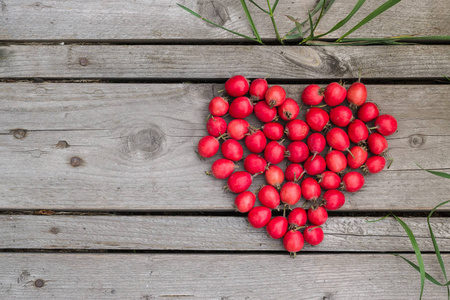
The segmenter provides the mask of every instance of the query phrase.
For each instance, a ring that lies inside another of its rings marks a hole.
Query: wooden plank
[[[236,36],[207,24],[188,14],[169,0],[123,1],[80,0],[75,3],[68,1],[49,0],[44,2],[35,2],[27,0],[3,0],[0,23],[0,40],[63,40],[67,41],[80,40],[93,40],[134,41],[139,40],[160,42],[165,41],[205,40],[224,41],[238,40]],[[447,0],[411,0],[401,2],[354,33],[351,37],[378,37],[408,35],[447,35],[449,8]],[[251,36],[252,32],[239,1],[210,1],[182,0],[178,2],[200,13],[205,17],[228,28]],[[285,3],[279,2],[275,16],[280,34],[284,34],[295,25],[285,17],[286,13],[302,20],[307,20],[307,13],[317,5],[317,1],[308,0]],[[317,29],[318,34],[327,31],[350,12],[356,1],[336,1]],[[250,4],[248,5],[262,39],[276,39],[269,17]],[[328,37],[336,38],[346,32],[376,8],[382,4],[383,0],[373,0],[364,4],[352,21]],[[266,2],[260,3],[266,8]]]
[[[0,144],[2,172],[0,176],[0,204],[1,209],[122,210],[211,210],[230,211],[234,196],[220,191],[225,182],[204,176],[204,171],[209,169],[212,160],[201,162],[194,153],[199,138],[205,134],[204,124],[207,114],[207,102],[222,85],[164,84],[153,85],[139,84],[40,84],[16,83],[2,85],[0,91],[2,118],[0,133]],[[369,86],[369,97],[379,105],[382,112],[392,112],[399,120],[399,132],[388,139],[392,148],[389,154],[396,159],[390,169],[375,175],[370,175],[363,190],[348,196],[344,210],[428,210],[446,199],[450,189],[441,179],[418,169],[415,162],[426,168],[450,168],[449,141],[448,135],[450,108],[446,102],[449,86],[377,86]],[[15,138],[11,130],[18,128],[27,130],[26,138]],[[304,86],[287,86],[288,95],[298,95]],[[71,167],[72,157],[80,157],[84,163],[78,167]],[[71,146],[64,149],[56,146],[59,141],[65,141]],[[252,190],[262,184],[262,178],[256,177]]]
[[[402,299],[413,299],[419,297],[420,283],[420,274],[399,258],[388,254],[356,254],[300,255],[294,260],[287,255],[240,255],[136,254],[90,254],[0,253],[0,294],[9,299],[125,299],[148,299],[174,297],[210,299],[246,298],[251,299],[273,299],[274,295],[280,299],[375,299],[379,300]],[[423,299],[445,299],[447,289],[433,285],[426,281]],[[443,281],[441,271],[434,255],[425,254],[424,259],[427,271],[439,280]],[[266,287],[269,281],[274,294],[268,294]],[[414,255],[406,255],[407,259],[415,260]],[[444,254],[442,259],[449,260],[450,255]]]
[[[60,45],[13,45],[0,47],[0,78],[14,77],[19,78],[41,77],[46,78],[114,78],[163,79],[167,78],[183,80],[198,79],[224,79],[238,73],[250,78],[265,77],[269,74],[271,79],[303,79],[326,78],[332,79],[357,78],[361,69],[363,78],[441,78],[450,69],[450,52],[446,45],[420,45],[395,47],[389,46],[366,47],[362,46],[347,47],[337,46],[311,47],[256,46],[190,45]]]
[[[233,251],[284,251],[281,240],[274,240],[268,237],[264,229],[255,229],[248,225],[246,217],[156,216],[66,216],[60,215],[46,216],[24,215],[0,215],[0,249],[102,249],[125,250],[202,250]],[[412,252],[413,248],[404,230],[394,219],[390,218],[381,222],[367,223],[367,221],[377,219],[373,217],[332,217],[323,225],[326,239],[318,246],[305,245],[304,251],[324,252],[352,252],[379,252]],[[422,251],[434,251],[426,222],[426,218],[403,218],[414,233]],[[432,222],[435,236],[441,249],[450,249],[450,225],[447,218],[433,218]]]

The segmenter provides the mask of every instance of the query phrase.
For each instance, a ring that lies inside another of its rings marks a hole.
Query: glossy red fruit
[[[368,158],[365,164],[365,169],[369,172],[373,174],[381,172],[384,168],[386,163],[386,159],[384,157],[380,156],[373,156],[369,158]]]
[[[283,161],[286,147],[276,141],[272,141],[267,144],[267,145],[264,151],[264,156],[267,162],[271,163],[272,164],[277,164]]]
[[[274,106],[274,108],[270,108],[270,107],[266,102],[263,101],[257,102],[254,107],[254,111],[255,115],[260,121],[265,123],[272,122],[277,116],[277,110]]]
[[[282,202],[288,205],[295,205],[300,199],[302,194],[301,193],[301,189],[300,185],[292,181],[289,181],[284,184],[281,188],[280,192],[280,196],[281,202]]]
[[[310,128],[315,131],[319,132],[322,131],[329,122],[329,117],[328,113],[324,110],[320,108],[313,107],[307,111],[306,116],[306,121]]]
[[[363,175],[357,172],[353,171],[346,173],[342,179],[342,185],[344,189],[348,192],[356,192],[360,190],[363,186],[365,181]]]
[[[285,235],[283,239],[283,243],[285,250],[294,255],[294,258],[297,252],[301,251],[304,245],[304,239],[302,235],[299,231],[293,230],[289,230]]]
[[[357,144],[360,142],[364,141],[368,138],[369,134],[368,129],[365,123],[358,119],[356,119],[350,123],[347,130],[349,139],[354,143]]]
[[[223,118],[219,117],[212,117],[208,119],[207,124],[207,130],[209,134],[215,137],[218,137],[223,134],[226,133],[227,129],[227,124],[225,120]]]
[[[374,154],[376,155],[380,155],[381,153],[385,152],[388,147],[388,143],[386,139],[381,134],[377,133],[374,133],[370,134],[367,141],[369,150]]]
[[[298,226],[300,227],[305,225],[307,221],[307,215],[306,210],[300,207],[296,207],[298,208],[295,208],[289,213],[288,218],[288,224],[291,225]]]
[[[209,106],[209,111],[211,115],[215,117],[219,117],[223,116],[227,113],[229,108],[229,104],[227,100],[226,100],[222,97],[215,97],[210,101]]]
[[[243,171],[238,171],[234,173],[228,178],[228,188],[231,192],[236,193],[241,193],[245,191],[251,186],[252,182],[252,177],[250,173]]]
[[[243,147],[237,141],[232,139],[228,139],[222,144],[221,149],[223,156],[228,159],[234,161],[238,161],[242,159],[243,155]]]
[[[326,171],[324,172],[318,176],[319,178],[319,185],[324,189],[328,190],[335,189],[339,188],[341,181],[340,177],[335,173],[331,171]]]
[[[214,156],[217,152],[220,146],[219,142],[215,137],[211,136],[206,136],[202,138],[201,138],[198,143],[198,152],[201,157],[208,158]]]
[[[284,132],[284,128],[280,123],[272,122],[270,123],[266,123],[262,128],[263,132],[269,140],[280,140],[283,136]]]
[[[394,117],[390,115],[385,114],[377,117],[375,121],[375,128],[376,126],[378,132],[384,136],[388,136],[396,132],[397,130],[397,121]]]
[[[264,174],[265,174],[265,179],[267,183],[268,184],[273,186],[278,189],[280,188],[282,183],[284,180],[284,174],[281,168],[275,165],[270,165],[272,166],[269,166]]]
[[[246,171],[253,175],[253,174],[262,173],[264,172],[267,165],[266,161],[262,156],[255,154],[252,153],[247,156],[244,160],[244,167]]]
[[[287,123],[285,129],[285,133],[288,138],[289,139],[293,141],[300,141],[306,138],[309,132],[309,126],[304,121],[297,119],[296,119]]]
[[[229,122],[227,130],[228,135],[233,139],[238,140],[239,140],[243,139],[248,132],[249,130],[249,124],[246,120],[242,119],[233,119],[233,120]]]
[[[345,106],[336,106],[330,110],[330,118],[331,122],[337,126],[341,127],[345,127],[349,125],[353,118],[353,113],[351,109],[349,107]]]
[[[307,141],[307,145],[309,149],[313,155],[313,159],[318,154],[323,151],[326,145],[326,141],[324,136],[322,134],[318,133],[313,133],[308,137]]]
[[[227,94],[233,97],[238,97],[243,96],[248,92],[249,88],[249,84],[247,80],[244,76],[240,75],[236,75],[227,80],[225,84],[225,90]]]
[[[288,160],[295,163],[299,163],[304,161],[308,158],[309,154],[309,150],[307,146],[304,142],[298,141],[294,141],[288,145],[285,155]]]
[[[229,109],[229,113],[231,117],[238,119],[243,119],[247,117],[252,114],[253,110],[253,105],[249,98],[245,97],[238,97],[231,102]]]
[[[299,106],[295,100],[290,98],[286,98],[286,99],[283,103],[283,104],[278,107],[278,113],[282,120],[289,121],[297,118],[298,115],[300,110]]]
[[[309,156],[306,160],[304,164],[304,169],[308,175],[314,176],[319,174],[325,171],[326,167],[326,163],[324,158],[321,156],[316,156],[314,160],[313,161],[313,156]]]
[[[267,140],[263,132],[259,130],[256,130],[245,137],[245,144],[249,151],[255,153],[261,153],[265,148],[267,144]]]
[[[319,86],[314,84],[311,84],[306,87],[303,91],[301,97],[302,100],[305,105],[317,105],[321,103],[323,99],[323,94],[321,91]]]
[[[228,159],[217,159],[212,165],[211,169],[211,173],[215,178],[220,179],[224,179],[229,177],[233,172],[236,167],[236,166],[233,161],[232,161]]]
[[[265,95],[265,100],[267,104],[271,107],[276,107],[282,105],[286,98],[286,93],[284,89],[280,86],[271,86],[267,91]]]
[[[326,160],[327,168],[331,171],[336,173],[340,173],[341,172],[346,168],[347,164],[347,160],[345,156],[342,152],[335,150],[333,150],[328,153],[327,154],[325,160]]]
[[[234,205],[235,205],[236,210],[242,213],[246,213],[250,211],[254,206],[256,201],[256,197],[255,194],[249,191],[244,191],[236,196]]]
[[[269,222],[266,227],[266,230],[270,237],[274,239],[279,239],[283,237],[287,231],[288,227],[288,223],[286,218],[281,216],[277,216],[277,217],[272,218]]]
[[[291,181],[298,181],[303,175],[302,176],[303,171],[304,171],[302,166],[301,165],[296,163],[291,163],[293,164],[288,165],[285,171],[285,174],[286,180]]]
[[[323,241],[324,237],[324,232],[323,232],[322,228],[315,226],[308,226],[305,230],[303,234],[304,236],[304,240],[309,244],[313,246],[320,244]]]
[[[375,103],[367,102],[360,107],[357,114],[358,118],[359,119],[366,123],[367,123],[375,119],[379,116],[379,110]]]
[[[332,82],[325,88],[324,95],[324,100],[327,105],[332,106],[336,106],[342,103],[345,99],[347,94],[347,90],[343,86],[336,82]]]
[[[270,185],[265,185],[259,190],[258,194],[258,198],[261,204],[264,206],[269,208],[274,209],[278,207],[280,203],[280,195],[276,188]]]
[[[272,214],[270,209],[266,207],[262,206],[256,206],[251,209],[248,214],[248,220],[252,227],[257,228],[261,228],[267,225],[271,218]]]
[[[343,151],[349,151],[350,142],[349,138],[347,134],[343,129],[339,128],[332,128],[326,135],[326,139],[329,146],[336,150]]]
[[[321,192],[321,188],[317,181],[315,179],[311,178],[306,178],[302,181],[301,186],[301,187],[303,198],[304,198],[309,201],[316,201],[320,196]]]
[[[326,191],[323,195],[323,199],[325,200],[325,203],[323,207],[328,210],[336,210],[342,207],[345,203],[345,198],[344,194],[340,191],[335,189],[331,190]]]
[[[326,209],[321,206],[318,207],[313,209],[314,208],[309,209],[307,213],[308,218],[309,222],[315,225],[322,225],[326,222],[328,218],[328,214],[326,210]]]
[[[250,85],[249,92],[249,93],[254,100],[263,100],[268,89],[268,84],[266,80],[267,79],[260,78],[253,80]]]
[[[347,163],[350,168],[355,169],[356,169],[362,166],[366,161],[368,157],[368,151],[363,148],[359,146],[355,146],[350,149],[350,150],[354,156],[353,158],[348,152],[347,156]]]
[[[366,87],[363,83],[359,82],[356,82],[351,85],[347,91],[347,99],[349,103],[356,106],[360,106],[364,104],[366,102],[367,98],[367,91]]]

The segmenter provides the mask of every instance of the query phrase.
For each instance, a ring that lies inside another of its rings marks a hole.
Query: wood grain
[[[331,254],[317,255],[299,254],[295,260],[286,255],[217,255],[199,254],[195,255],[179,254],[90,254],[0,253],[0,294],[9,299],[78,299],[82,298],[109,299],[146,299],[176,297],[191,299],[227,299],[236,298],[259,299],[328,299],[332,300],[345,299],[375,299],[379,300],[404,299],[414,299],[419,296],[420,284],[420,275],[400,258],[387,254]],[[445,299],[447,289],[433,285],[426,281],[423,299]],[[442,282],[441,271],[434,255],[424,254],[426,270]],[[415,256],[410,254],[405,257],[414,261]],[[442,258],[448,261],[450,255],[446,254]],[[269,282],[271,293],[267,292]],[[36,283],[43,286],[38,289]]]
[[[252,36],[252,31],[239,2],[230,0],[219,1],[215,0],[204,1],[190,0],[171,1],[167,0],[141,0],[137,1],[127,0],[92,1],[88,0],[68,1],[48,0],[44,2],[38,2],[27,0],[3,0],[0,21],[0,39],[17,41],[22,40],[46,41],[51,40],[62,41],[96,40],[117,41],[139,41],[162,42],[195,40],[232,41],[243,40],[236,36],[201,21],[179,8],[175,3],[181,3],[217,23],[231,29]],[[379,37],[409,35],[421,36],[448,35],[448,15],[450,15],[450,7],[446,0],[410,0],[401,2],[355,32],[351,37]],[[295,25],[284,16],[287,14],[306,21],[309,12],[317,5],[317,1],[309,0],[303,1],[279,2],[275,16],[280,34],[284,34]],[[356,1],[336,1],[317,29],[317,35],[330,29],[350,12]],[[275,35],[269,17],[261,12],[255,6],[249,5],[255,24],[262,38],[274,41]],[[328,37],[338,38],[384,2],[380,0],[373,0],[366,3],[348,24]],[[266,7],[265,1],[258,1],[262,6]]]
[[[186,81],[194,79],[198,80],[225,79],[239,73],[250,78],[265,77],[269,74],[270,79],[307,79],[324,78],[333,79],[358,78],[361,69],[363,78],[436,78],[442,79],[450,67],[450,53],[446,45],[383,46],[371,47],[359,46],[349,47],[335,46],[313,47],[295,46],[291,47],[271,46],[177,45],[31,45],[12,45],[0,47],[0,78],[30,78],[34,77],[49,78],[87,78],[134,79],[176,79]]]
[[[249,226],[245,216],[240,217],[198,216],[71,216],[58,215],[48,216],[21,215],[0,215],[0,249],[92,249],[127,250],[174,250],[259,251],[284,251],[281,240],[274,240],[268,237],[264,229],[255,229]],[[305,245],[304,251],[324,252],[379,252],[412,252],[413,248],[403,228],[392,218],[373,223],[366,222],[377,218],[371,217],[330,217],[324,225],[325,240],[318,246]],[[422,251],[434,251],[426,222],[426,218],[403,218],[412,230]],[[434,234],[441,249],[448,249],[450,245],[450,225],[446,218],[434,218],[432,221]]]
[[[204,171],[209,169],[212,160],[200,161],[194,153],[199,138],[205,134],[204,124],[207,114],[207,104],[222,85],[171,84],[40,84],[17,83],[1,85],[0,91],[2,118],[0,133],[0,163],[3,169],[0,175],[0,205],[1,209],[126,210],[210,210],[230,211],[234,196],[220,191],[225,182],[205,176]],[[369,86],[370,99],[377,103],[383,112],[391,112],[399,121],[399,132],[388,138],[391,148],[389,155],[395,158],[391,168],[379,174],[368,176],[365,187],[357,194],[348,195],[344,210],[428,210],[446,199],[450,189],[440,178],[419,170],[415,162],[426,168],[450,168],[449,141],[450,114],[446,96],[450,86],[377,86]],[[304,86],[287,86],[288,95],[298,95]],[[26,129],[26,137],[20,138],[15,129]],[[74,157],[80,158],[81,165],[73,167],[71,162]],[[251,189],[256,189],[263,181],[257,177]],[[70,146],[63,149],[57,145],[64,140]]]

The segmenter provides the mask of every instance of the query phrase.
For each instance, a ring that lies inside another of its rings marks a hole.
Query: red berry
[[[369,158],[368,158],[365,164],[365,169],[369,172],[374,174],[377,173],[381,172],[384,169],[386,162],[385,158],[381,156],[373,156]]]
[[[224,179],[229,177],[233,172],[236,167],[233,161],[226,159],[217,159],[212,165],[211,169],[211,173],[215,178],[220,179]]]
[[[336,82],[332,82],[325,88],[324,95],[324,99],[326,104],[330,106],[336,106],[340,104],[345,100],[347,93],[346,89],[343,86]]]
[[[348,126],[351,121],[353,118],[353,114],[351,109],[345,106],[339,106],[332,108],[330,111],[330,118],[331,122],[337,126],[344,127]]]
[[[348,127],[348,131],[347,129],[349,139],[354,143],[358,144],[360,142],[364,141],[368,138],[369,134],[368,129],[364,122],[358,119],[353,120]]]
[[[224,115],[228,112],[229,107],[229,103],[224,98],[220,97],[214,97],[210,102],[209,107],[209,111],[213,117],[220,117]]]
[[[242,119],[233,119],[233,120],[229,122],[227,130],[228,135],[232,138],[236,140],[240,140],[243,139],[248,132],[249,130],[249,124],[246,120]]]
[[[262,206],[256,206],[251,209],[248,214],[248,220],[252,226],[252,227],[257,228],[261,228],[267,225],[271,218],[272,214],[270,209],[266,207]]]
[[[326,210],[326,209],[321,206],[318,207],[309,209],[307,214],[309,222],[315,225],[321,225],[325,223],[328,218],[328,214]]]
[[[293,230],[289,230],[285,235],[283,239],[283,243],[284,247],[290,254],[294,254],[294,256],[303,248],[304,244],[304,240],[302,235],[299,231]]]
[[[362,166],[366,161],[368,156],[368,152],[363,148],[359,146],[355,146],[350,149],[350,150],[354,157],[351,156],[349,152],[347,155],[347,162],[349,167],[353,169],[356,169]]]
[[[258,194],[258,198],[261,204],[269,208],[274,209],[278,207],[280,203],[280,195],[276,188],[270,185],[265,185],[259,190]]]
[[[309,150],[313,153],[313,157],[314,157],[318,154],[323,151],[326,145],[326,142],[325,138],[322,134],[318,133],[313,133],[308,137],[307,141],[307,143]]]
[[[296,101],[290,98],[287,98],[283,103],[283,104],[278,107],[278,113],[282,120],[289,121],[297,118],[300,109]]]
[[[208,158],[214,156],[217,152],[220,146],[219,142],[215,137],[211,136],[204,136],[206,137],[201,138],[198,143],[198,151],[199,155],[205,158]]]
[[[347,99],[349,103],[354,105],[356,106],[360,106],[364,104],[367,98],[367,91],[366,86],[362,83],[358,82],[354,82],[349,88],[347,92]]]
[[[228,139],[222,144],[221,149],[222,153],[224,157],[233,161],[238,161],[242,159],[243,155],[243,147],[237,141],[232,139]]]
[[[307,146],[304,142],[298,141],[294,141],[288,145],[287,150],[285,154],[288,160],[295,163],[299,163],[304,161],[308,158],[309,154],[309,150]]]
[[[280,193],[280,197],[282,202],[289,205],[294,205],[300,200],[301,196],[301,189],[300,185],[292,181],[289,181],[284,184],[281,188]]]
[[[231,192],[236,193],[241,193],[245,191],[251,186],[252,182],[252,177],[250,173],[243,171],[239,171],[234,173],[228,178],[228,188]]]
[[[253,110],[253,105],[249,98],[245,97],[238,97],[231,102],[229,109],[229,114],[234,118],[239,119],[243,119],[247,117],[252,114]]]
[[[288,218],[288,224],[291,225],[298,226],[300,227],[305,225],[307,221],[307,216],[306,212],[303,208],[299,207],[295,208],[289,213]]]
[[[291,181],[298,181],[301,177],[304,170],[303,169],[301,165],[296,163],[291,163],[293,164],[288,165],[285,171],[285,174],[286,180]]]
[[[250,211],[253,207],[255,203],[256,199],[256,198],[255,194],[249,191],[244,191],[236,196],[235,201],[235,206],[236,210],[242,213],[246,213]]]
[[[332,171],[336,173],[342,172],[346,167],[347,165],[347,160],[345,156],[342,152],[335,150],[333,150],[328,153],[327,154],[325,160],[326,160],[327,168]]]
[[[375,128],[376,126],[378,132],[384,136],[388,136],[396,132],[397,130],[397,121],[393,116],[385,114],[386,115],[381,115],[376,118],[375,123]]]
[[[267,165],[266,161],[262,156],[255,154],[252,153],[247,156],[244,160],[244,167],[246,171],[253,175],[253,174],[262,173],[264,172]]]
[[[336,210],[342,207],[345,203],[345,198],[344,194],[340,191],[335,189],[331,190],[329,190],[324,193],[323,198],[325,202],[324,208],[328,210]]]
[[[261,101],[255,104],[254,111],[255,115],[260,121],[265,123],[270,122],[271,122],[276,118],[277,114],[277,110],[274,106],[274,108],[270,108],[270,106],[265,102]]]
[[[272,141],[267,144],[267,145],[264,151],[264,156],[267,162],[271,163],[272,164],[277,164],[283,161],[286,147],[276,141]]]
[[[263,132],[259,130],[257,130],[246,136],[245,140],[245,144],[249,151],[253,152],[254,153],[258,153],[262,152],[265,148],[267,144],[267,140]]]
[[[262,128],[263,132],[269,140],[280,140],[282,137],[284,133],[284,129],[282,125],[280,123],[272,122],[270,123],[266,123]]]
[[[319,185],[323,188],[327,190],[335,189],[339,188],[341,181],[340,177],[335,173],[331,171],[326,171],[317,177],[319,177]]]
[[[349,146],[350,146],[350,142],[349,138],[347,134],[343,129],[339,128],[332,128],[326,135],[326,139],[329,146],[336,150],[343,151],[348,150]]]
[[[320,244],[323,241],[324,237],[324,233],[322,229],[322,228],[314,226],[308,226],[305,230],[303,234],[304,236],[304,240],[308,243],[313,246]]]
[[[219,117],[211,117],[207,122],[207,130],[209,134],[215,137],[218,137],[223,134],[226,133],[227,129],[227,124],[225,120],[223,118]]]
[[[285,133],[288,138],[293,141],[298,141],[302,140],[306,138],[309,132],[309,127],[304,121],[297,119],[296,119],[287,123],[285,129]]]
[[[357,115],[360,120],[367,123],[377,118],[379,114],[379,110],[375,103],[368,102],[363,105],[360,108]]]
[[[363,175],[357,172],[353,171],[346,173],[342,179],[342,184],[344,188],[347,192],[356,192],[360,190],[363,186],[365,181]]]
[[[277,188],[278,189],[280,188],[282,183],[284,180],[284,174],[281,168],[275,165],[270,165],[272,166],[269,166],[265,173],[265,179],[268,184],[273,186]]]
[[[266,80],[266,79],[260,78],[253,80],[250,85],[249,92],[249,93],[255,101],[256,100],[263,100],[268,89],[268,84]]]
[[[369,150],[375,155],[379,155],[385,151],[388,147],[388,143],[385,138],[381,134],[377,133],[374,133],[370,134],[367,141]]]
[[[319,132],[323,130],[328,123],[329,121],[329,117],[328,113],[324,110],[320,108],[313,107],[307,111],[306,116],[306,121],[310,128],[315,131]]]
[[[281,106],[280,105],[285,101],[286,97],[286,93],[284,89],[280,86],[271,86],[267,91],[265,95],[265,100],[267,104],[271,107]]]
[[[288,223],[286,218],[281,216],[277,216],[270,220],[268,224],[267,225],[266,230],[270,237],[274,239],[278,239],[282,238],[285,234],[288,228]]]
[[[324,158],[320,155],[315,157],[309,156],[306,160],[304,164],[304,170],[305,170],[307,174],[312,176],[317,175],[325,171],[326,167],[326,163]]]
[[[302,100],[305,105],[317,105],[321,103],[323,99],[323,94],[320,90],[320,86],[313,84],[311,84],[306,87],[303,91],[301,97]]]
[[[248,92],[249,88],[249,84],[247,80],[244,76],[240,75],[236,75],[227,80],[225,84],[225,90],[227,94],[233,97],[238,97],[243,96]]]
[[[320,196],[321,192],[321,188],[320,186],[315,179],[311,178],[306,178],[302,181],[301,186],[302,194],[305,199],[309,201],[316,201]]]

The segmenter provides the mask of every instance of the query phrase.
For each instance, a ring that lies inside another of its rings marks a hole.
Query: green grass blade
[[[200,19],[204,21],[217,27],[239,36],[240,36],[253,41],[259,42],[261,42],[256,39],[239,33],[226,28],[219,25],[203,17],[197,13],[182,5],[177,3],[177,5],[186,11]]]
[[[385,219],[391,215],[391,213],[389,213],[389,214],[379,219],[375,220],[365,221],[368,223],[372,223],[384,220]]]
[[[272,8],[272,13],[274,13],[279,1],[280,0],[276,0],[275,3]]]
[[[299,33],[299,37],[303,39],[303,32],[301,23],[299,22],[294,18],[292,16],[286,15],[287,18],[295,23],[297,30]]]
[[[416,164],[418,167],[434,175],[449,179],[450,179],[450,174],[442,172],[427,170],[429,169],[424,169],[424,168],[417,164]]]
[[[255,36],[258,42],[262,43],[259,34],[253,21],[251,15],[245,2],[245,0],[240,0],[242,6],[249,22],[251,26]]]
[[[401,258],[414,268],[416,270],[419,272],[420,272],[420,267],[415,264],[409,260],[402,256],[398,254],[393,254],[393,255]],[[433,277],[429,274],[430,273],[425,272],[425,278],[436,285],[440,286],[444,286],[439,282]]]
[[[266,10],[261,7],[256,3],[252,0],[249,0],[249,2],[253,4],[262,11],[269,15],[270,15],[270,12]]]
[[[295,39],[300,38],[299,34],[295,34],[297,27],[295,27],[292,29],[285,35],[284,39]],[[326,0],[320,0],[316,6],[311,12],[312,17],[313,16],[319,11],[323,4],[323,2]],[[306,20],[301,23],[300,23],[302,27],[309,21],[307,20]],[[332,0],[328,3],[331,3],[327,6],[327,10],[335,0]],[[309,27],[305,32],[311,29]],[[303,38],[302,36],[301,38]]]
[[[419,271],[421,276],[421,284],[420,299],[422,299],[423,292],[425,279],[425,269],[423,259],[418,245],[415,237],[410,228],[401,219],[394,215],[393,215],[395,219],[399,222],[406,232],[410,240],[415,252],[419,267]]]
[[[401,1],[402,0],[389,0],[376,9],[361,21],[355,26],[337,40],[337,42],[339,42],[344,38],[352,33],[373,19],[382,13],[387,10]]]

